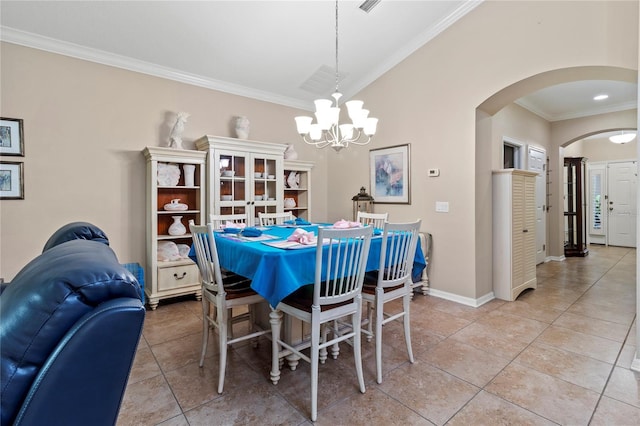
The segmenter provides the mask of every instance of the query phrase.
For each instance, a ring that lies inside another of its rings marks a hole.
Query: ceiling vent
[[[317,94],[328,95],[335,89],[336,83],[335,69],[327,65],[322,65],[319,69],[300,86],[300,88],[311,93]],[[340,75],[340,82],[347,76],[346,75]]]
[[[366,0],[358,7],[362,10],[367,13],[369,13],[375,6],[379,4],[381,0]]]

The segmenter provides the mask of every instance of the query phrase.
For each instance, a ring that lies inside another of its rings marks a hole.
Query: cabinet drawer
[[[198,266],[195,264],[162,268],[158,268],[158,289],[159,291],[172,289],[199,284],[200,280]]]

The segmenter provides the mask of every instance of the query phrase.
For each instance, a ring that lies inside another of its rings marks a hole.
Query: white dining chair
[[[251,281],[247,278],[235,274],[223,278],[220,267],[214,234],[214,229],[211,223],[201,227],[190,222],[190,228],[201,278],[202,287],[203,331],[201,359],[199,365],[203,368],[208,342],[209,330],[210,326],[216,329],[219,337],[219,370],[218,393],[223,393],[228,346],[238,342],[259,337],[259,336],[272,333],[269,329],[262,329],[255,323],[253,305],[261,303],[267,303],[265,299],[250,288]],[[238,319],[245,319],[249,321],[249,333],[235,338],[231,337],[228,333],[232,323]],[[232,308],[248,304],[248,311],[234,318]]]
[[[258,214],[259,222],[260,226],[283,225],[285,221],[293,220],[295,218],[291,212],[271,213],[267,213],[259,212]]]
[[[365,392],[361,355],[361,321],[362,305],[361,292],[373,227],[346,229],[319,229],[316,253],[315,279],[313,285],[303,287],[280,302],[270,315],[270,321],[272,328],[272,364],[271,379],[274,384],[278,383],[280,376],[280,358],[293,353],[311,364],[311,421],[317,420],[318,368],[319,362],[326,360],[326,348],[348,339],[352,339],[355,365],[360,391]],[[295,347],[280,339],[282,312],[310,324],[311,332],[310,342]],[[334,333],[333,338],[327,342],[324,326],[344,317],[351,316],[351,331],[343,334]],[[310,347],[310,356],[303,354],[301,350]]]
[[[358,211],[356,221],[361,223],[364,225],[371,225],[375,228],[383,229],[384,224],[388,219],[388,213],[370,213]]]
[[[377,271],[366,272],[362,295],[363,301],[367,303],[367,327],[362,329],[368,340],[375,336],[376,379],[378,384],[382,383],[382,329],[383,325],[402,317],[404,328],[405,339],[409,361],[414,362],[411,343],[410,326],[410,303],[413,290],[412,273],[413,263],[417,245],[421,220],[408,223],[393,223],[385,222],[383,230],[379,267]],[[402,304],[401,311],[389,314],[384,312],[385,304],[402,297]],[[373,321],[373,312],[375,312],[375,321]]]
[[[249,218],[247,213],[242,213],[238,214],[209,214],[209,220],[213,225],[213,229],[219,229],[228,222],[239,224],[244,224],[248,227],[250,223]]]

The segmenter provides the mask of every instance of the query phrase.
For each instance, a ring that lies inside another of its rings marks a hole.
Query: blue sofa
[[[111,425],[115,424],[142,329],[145,311],[140,298],[138,281],[128,270],[119,264],[115,254],[108,244],[108,238],[100,229],[86,222],[75,222],[58,229],[47,242],[42,253],[23,268],[8,285],[4,286],[0,295],[0,422],[1,426],[16,425]]]

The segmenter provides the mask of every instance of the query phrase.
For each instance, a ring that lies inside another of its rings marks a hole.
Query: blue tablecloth
[[[316,246],[299,249],[284,249],[272,247],[257,241],[239,240],[232,235],[220,233],[216,233],[216,243],[221,267],[238,274],[252,279],[251,287],[274,307],[284,298],[302,286],[313,283],[315,274],[315,260]],[[371,241],[370,249],[366,269],[370,271],[378,269],[380,259],[381,237],[374,237]],[[420,245],[418,244],[414,261],[412,276],[420,276],[426,264]],[[265,230],[264,233],[285,239],[293,232],[295,228],[280,227],[276,226]],[[308,226],[302,228],[308,231],[313,231],[317,235],[318,226]],[[190,257],[195,258],[192,248]]]

